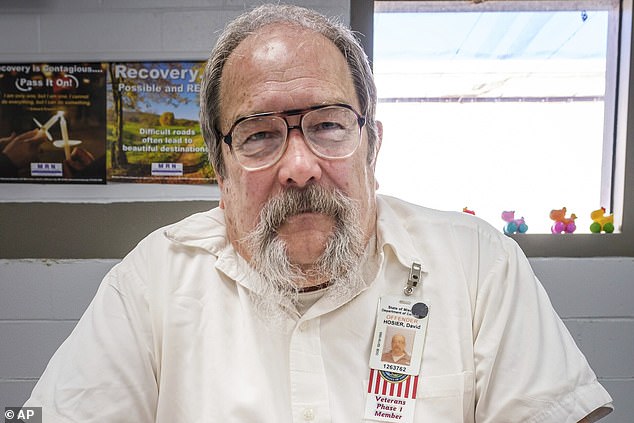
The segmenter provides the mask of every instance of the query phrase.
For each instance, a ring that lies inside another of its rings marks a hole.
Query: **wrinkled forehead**
[[[248,90],[287,89],[320,83],[336,87],[347,92],[355,93],[352,78],[345,58],[335,44],[323,35],[308,29],[288,24],[272,24],[263,27],[243,40],[229,56],[223,70],[221,81],[221,104],[226,104],[224,100],[242,95]]]
[[[332,41],[321,34],[312,30],[289,24],[271,24],[261,28],[254,33],[245,38],[237,47],[234,51],[234,53],[240,54],[258,61],[283,61],[287,59],[293,60],[297,57],[301,57],[303,51],[311,51],[311,49],[328,49],[322,53],[331,54],[338,50]],[[316,59],[324,55],[318,55]]]
[[[242,40],[230,55],[226,64],[233,62],[261,64],[272,63],[291,63],[299,59],[311,59],[317,64],[323,63],[325,57],[332,56],[339,58],[341,65],[347,66],[342,53],[333,42],[323,35],[313,30],[289,23],[273,23],[262,27]]]

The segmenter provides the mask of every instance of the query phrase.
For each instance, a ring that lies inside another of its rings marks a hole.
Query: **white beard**
[[[359,226],[360,212],[356,202],[337,190],[329,190],[317,185],[311,185],[304,189],[290,188],[268,201],[261,211],[259,223],[243,240],[251,256],[250,265],[260,278],[261,283],[257,291],[252,293],[252,300],[259,315],[268,321],[281,324],[286,320],[288,311],[294,312],[298,303],[300,288],[307,285],[307,280],[329,282],[326,295],[334,299],[348,297],[357,292],[363,284],[361,268],[365,245],[363,232]],[[277,236],[277,230],[288,217],[305,212],[322,213],[333,218],[335,222],[335,226],[322,254],[310,269],[306,270],[290,262],[285,242]]]

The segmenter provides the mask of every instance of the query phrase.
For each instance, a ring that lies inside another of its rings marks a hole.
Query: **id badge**
[[[411,375],[418,375],[420,371],[429,311],[427,304],[416,299],[396,297],[382,297],[379,302],[377,313],[377,318],[370,360],[370,368]]]
[[[377,318],[370,359],[370,371],[366,401],[365,419],[386,422],[413,422],[414,409],[427,327],[429,308],[426,303],[415,298],[391,297],[382,297],[378,303]]]

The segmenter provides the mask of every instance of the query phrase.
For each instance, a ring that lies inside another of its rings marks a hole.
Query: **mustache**
[[[353,201],[341,191],[337,189],[331,189],[318,185],[310,185],[305,188],[287,188],[279,194],[268,201],[261,210],[259,225],[262,225],[270,231],[275,231],[290,217],[303,213],[319,213],[333,217],[336,223],[344,222],[354,208]]]
[[[350,198],[340,190],[335,188],[327,188],[317,185],[310,185],[304,188],[288,188],[266,202],[260,213],[260,220],[252,230],[242,240],[250,253],[252,269],[260,275],[261,283],[256,291],[251,291],[253,300],[260,315],[272,320],[282,322],[286,312],[284,307],[296,307],[299,301],[299,288],[311,278],[329,282],[328,294],[333,298],[345,298],[362,285],[363,281],[359,268],[365,249],[360,222],[358,201]],[[321,255],[311,267],[302,267],[290,262],[286,244],[278,235],[278,228],[291,216],[307,212],[324,214],[333,217],[334,227]]]

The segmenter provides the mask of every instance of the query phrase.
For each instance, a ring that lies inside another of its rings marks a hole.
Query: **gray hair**
[[[202,133],[209,152],[209,159],[217,175],[221,177],[225,177],[225,168],[221,147],[221,133],[219,127],[219,120],[221,107],[220,98],[221,77],[224,66],[229,56],[243,40],[265,26],[272,24],[289,24],[321,34],[333,42],[346,59],[353,81],[361,109],[360,113],[366,117],[366,128],[368,135],[368,164],[374,159],[378,136],[375,115],[377,97],[376,88],[368,59],[358,40],[350,29],[336,20],[327,18],[317,12],[293,5],[270,5],[258,7],[240,16],[228,24],[211,53],[206,65],[202,79],[200,99],[200,121]]]

